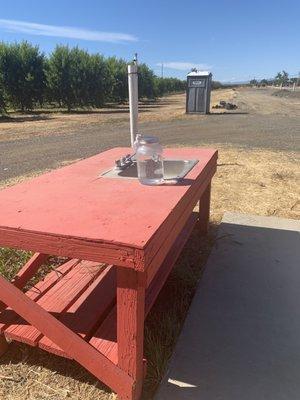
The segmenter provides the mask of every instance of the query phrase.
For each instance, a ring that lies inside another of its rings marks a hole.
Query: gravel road
[[[238,111],[196,117],[157,122],[148,122],[141,124],[140,131],[153,134],[159,136],[164,146],[181,145],[190,146],[204,144],[210,145],[219,144],[229,144],[235,147],[258,148],[288,151],[300,151],[300,102],[296,100],[279,98],[271,95],[271,90],[242,89],[237,91],[234,100],[239,106]],[[63,162],[86,157],[112,147],[129,145],[129,123],[123,122],[119,124],[102,124],[83,127],[71,133],[61,133],[57,135],[35,136],[30,138],[15,140],[0,141],[0,181],[5,180],[36,171],[57,167]],[[182,96],[182,105],[184,108],[184,96]]]

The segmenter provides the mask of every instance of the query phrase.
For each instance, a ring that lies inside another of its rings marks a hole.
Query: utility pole
[[[161,66],[161,76],[163,79],[164,75],[164,65],[162,61]]]

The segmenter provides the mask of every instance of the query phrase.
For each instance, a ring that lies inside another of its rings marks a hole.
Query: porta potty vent
[[[210,100],[211,86],[212,74],[207,71],[191,71],[187,76],[187,83],[186,106],[186,113],[196,113],[205,114],[209,113],[210,109]]]

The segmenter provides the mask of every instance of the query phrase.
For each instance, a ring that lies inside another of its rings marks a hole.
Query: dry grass
[[[222,149],[220,145],[220,156],[218,164],[218,171],[214,179],[213,185],[212,211],[214,220],[219,220],[225,211],[235,211],[260,215],[270,215],[287,218],[300,219],[300,184],[299,153],[262,150],[254,150],[236,149],[228,147]]]
[[[272,215],[289,218],[300,219],[299,184],[299,154],[289,152],[278,152],[262,150],[247,150],[215,145],[220,151],[217,173],[213,181],[211,227],[210,233],[207,237],[200,239],[196,228],[147,319],[145,330],[145,353],[149,363],[143,399],[151,399],[164,371],[179,333],[193,295],[214,240],[216,229],[225,210],[262,215]],[[110,400],[116,397],[74,362],[59,358],[37,349],[13,343],[5,356],[0,359],[0,399],[11,400],[42,400],[46,399],[59,400],[66,398],[92,400]],[[18,256],[12,262],[18,264]]]
[[[55,112],[41,110],[31,114],[19,114],[15,113],[11,114],[10,120],[0,122],[0,141],[23,139],[36,136],[58,135],[64,133],[72,133],[74,129],[78,130],[93,126],[99,126],[99,124],[113,124],[118,125],[128,121],[128,105],[111,105],[104,108],[84,111],[80,110],[72,113],[64,113],[58,110]],[[154,102],[141,102],[139,108],[139,122],[160,121],[178,119],[192,119],[200,116],[187,116],[185,113],[185,94],[177,94],[164,97]],[[234,89],[220,89],[212,92],[212,105],[217,104],[221,99],[228,101],[234,97]],[[213,108],[212,112],[217,112]]]

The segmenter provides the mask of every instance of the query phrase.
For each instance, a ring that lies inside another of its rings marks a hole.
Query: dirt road
[[[184,115],[185,95],[170,96],[161,100],[157,103],[142,105],[141,122],[140,128],[141,132],[150,133],[159,136],[164,146],[185,145],[228,145],[250,149],[255,148],[296,151],[300,149],[300,101],[296,99],[288,99],[272,96],[272,90],[254,89],[243,89],[235,90],[227,89],[213,92],[213,104],[223,98],[234,101],[240,107],[235,111],[225,113],[221,110],[213,110],[212,114],[203,116],[189,115]],[[123,106],[115,111],[111,109],[89,114],[83,113],[67,116],[62,115],[41,120],[1,123],[0,128],[0,182],[19,176],[42,170],[55,168],[63,163],[92,155],[110,147],[129,145],[128,110]]]

